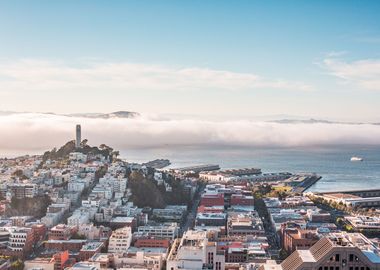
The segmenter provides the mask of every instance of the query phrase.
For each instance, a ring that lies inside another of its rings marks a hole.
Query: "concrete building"
[[[289,254],[297,250],[303,250],[308,249],[312,246],[320,239],[316,230],[306,230],[298,228],[285,228],[285,225],[281,232],[282,246],[284,250],[288,252],[288,254]]]
[[[146,236],[141,236],[143,237],[139,237],[134,243],[134,247],[141,248],[169,248],[170,244],[170,240],[168,239],[157,238]]]
[[[35,197],[37,194],[37,188],[36,184],[23,184],[15,183],[13,184],[9,184],[8,187],[12,195],[18,199],[31,198]]]
[[[159,254],[152,254],[149,252],[141,251],[137,251],[139,252],[124,254],[126,255],[116,254],[114,257],[114,263],[117,269],[140,269],[157,270],[161,270],[163,265],[163,257]]]
[[[91,223],[92,224],[81,224],[78,229],[78,234],[83,236],[87,238],[85,239],[92,240],[107,240],[110,236],[112,234],[112,230],[108,227],[102,226],[95,226],[95,225]]]
[[[58,253],[54,254],[51,258],[36,258],[32,260],[28,260],[24,261],[24,270],[60,270],[64,269],[65,265],[66,267],[69,260],[69,255],[68,251]]]
[[[68,240],[49,240],[45,242],[45,248],[49,250],[63,251],[67,250],[70,252],[78,252],[80,251],[82,247],[87,241],[88,240],[76,239],[72,239]]]
[[[352,227],[355,231],[364,230],[369,230],[376,231],[380,230],[380,219],[379,217],[361,216],[348,216],[344,218],[346,219],[345,220],[349,222]]]
[[[90,259],[91,257],[97,253],[100,253],[102,248],[104,245],[104,243],[102,242],[89,242],[82,246],[82,247],[79,253],[79,258],[83,261]]]
[[[139,226],[138,228],[138,232],[142,234],[146,234],[153,237],[157,238],[166,239],[170,239],[172,240],[178,237],[179,229],[179,227],[177,223],[163,223],[165,224],[154,226],[147,226],[149,225],[143,226]]]
[[[206,194],[202,194],[200,203],[201,207],[202,205],[207,207],[214,206],[224,206],[224,194],[222,193],[204,193]]]
[[[265,232],[263,224],[260,218],[255,216],[250,213],[230,213],[228,217],[227,226],[227,232],[229,236],[264,236]]]
[[[261,266],[259,270],[345,270],[380,270],[380,260],[379,249],[368,239],[361,234],[357,233],[348,233],[342,232],[328,235],[320,240],[309,249],[307,250],[297,250],[294,252],[280,264],[270,261]]]
[[[182,220],[187,210],[187,206],[179,205],[169,205],[162,209],[153,209],[153,217],[162,220],[177,222],[183,221]]]
[[[226,227],[227,217],[225,213],[198,213],[196,217],[196,225],[199,226],[219,226]]]
[[[8,246],[10,250],[15,251],[27,251],[31,250],[33,243],[33,237],[32,232],[30,228],[22,228],[16,227],[18,228],[12,228],[10,231],[9,242]]]
[[[59,224],[50,229],[49,233],[48,234],[48,239],[51,240],[68,240],[70,239],[73,232],[73,228],[64,224]]]
[[[253,196],[248,196],[240,194],[232,194],[231,197],[231,206],[237,205],[252,206],[254,205],[254,200]]]
[[[122,253],[127,252],[127,251],[131,244],[132,238],[132,232],[131,227],[123,227],[125,228],[121,228],[114,231],[113,232],[109,240],[108,251],[108,252],[113,253]]]
[[[192,269],[211,269],[220,270],[225,269],[225,253],[217,250],[217,243],[209,240],[206,231],[194,231],[190,230],[185,233],[181,239],[176,239],[172,246],[172,247],[167,259],[167,270]]]
[[[79,227],[79,225],[89,223],[90,219],[90,215],[89,211],[86,211],[86,209],[77,209],[67,220],[67,224],[70,226],[74,226]]]

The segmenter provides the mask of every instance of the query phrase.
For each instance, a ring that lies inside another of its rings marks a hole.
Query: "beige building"
[[[321,239],[308,250],[297,250],[294,252],[280,264],[270,261],[261,266],[260,270],[380,270],[380,260],[379,249],[369,240],[361,234],[357,233],[347,233],[343,232],[331,234]]]
[[[176,270],[180,269],[184,270],[189,269],[208,269],[221,270],[225,269],[225,257],[224,252],[218,252],[217,249],[216,242],[211,241],[208,239],[207,232],[203,231],[194,231],[190,230],[185,233],[181,239],[176,239],[168,256],[166,268],[168,270]]]
[[[109,240],[108,251],[110,253],[123,253],[127,252],[127,251],[130,246],[132,239],[132,234],[131,227],[124,227],[113,231],[113,232]]]

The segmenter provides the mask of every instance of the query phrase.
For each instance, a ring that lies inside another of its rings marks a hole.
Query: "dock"
[[[181,172],[191,172],[198,173],[204,171],[211,171],[220,170],[220,166],[217,164],[206,164],[202,165],[200,165],[185,167],[173,169],[176,171]]]

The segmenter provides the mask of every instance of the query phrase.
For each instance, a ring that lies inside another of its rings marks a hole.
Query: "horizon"
[[[380,75],[380,23],[377,17],[380,10],[380,3],[373,1],[351,1],[317,2],[237,1],[233,3],[226,1],[157,2],[141,1],[114,1],[110,3],[99,1],[68,1],[62,2],[17,0],[0,2],[0,33],[3,39],[0,45],[0,95],[3,101],[1,110],[37,112],[41,111],[58,113],[111,112],[128,108],[132,111],[161,115],[170,114],[203,116],[245,118],[273,115],[290,115],[320,119],[373,122],[380,121],[380,85],[378,79]]]
[[[380,269],[380,1],[362,0],[115,0],[0,0],[0,270],[176,270],[191,269],[230,270],[234,269],[267,270],[359,270]]]

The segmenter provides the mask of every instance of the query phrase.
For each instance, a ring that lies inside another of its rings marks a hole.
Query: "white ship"
[[[352,156],[350,160],[354,162],[355,161],[363,161],[363,158],[355,156],[353,156],[353,158]]]

